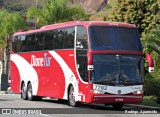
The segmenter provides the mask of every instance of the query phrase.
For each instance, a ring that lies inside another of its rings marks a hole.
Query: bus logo
[[[118,90],[118,94],[121,94],[121,90]]]
[[[34,55],[31,56],[31,66],[38,66],[36,67],[41,66],[43,66],[41,67],[46,66],[50,66],[51,58],[52,57],[47,57],[47,53],[44,53],[44,56],[40,58],[38,58]]]

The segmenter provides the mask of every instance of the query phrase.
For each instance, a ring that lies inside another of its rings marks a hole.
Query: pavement
[[[160,111],[160,107],[156,107],[143,105],[137,104],[125,104],[126,107],[133,107],[141,109],[139,108],[141,108],[153,110],[157,110]],[[0,95],[3,94],[15,94],[13,92],[9,91],[0,91]]]
[[[159,110],[160,112],[160,107],[156,107],[143,105],[137,104],[125,104],[125,106],[130,107],[141,108],[153,110]]]

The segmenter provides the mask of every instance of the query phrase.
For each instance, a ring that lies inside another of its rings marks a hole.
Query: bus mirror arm
[[[149,66],[148,70],[149,74],[151,72],[154,72],[154,61],[151,55],[150,54],[146,54],[146,58],[148,62],[148,68]]]

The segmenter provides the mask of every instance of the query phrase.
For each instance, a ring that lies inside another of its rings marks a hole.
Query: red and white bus
[[[143,78],[145,69],[144,66],[144,60],[147,59],[149,64],[149,71],[154,72],[153,58],[148,54],[144,55],[140,41],[140,38],[136,27],[132,24],[116,22],[94,21],[73,21],[50,25],[45,26],[39,29],[22,32],[18,32],[14,34],[12,40],[11,65],[10,75],[11,79],[11,90],[16,93],[21,93],[21,97],[25,100],[39,100],[46,97],[56,98],[60,100],[68,100],[68,104],[71,106],[77,106],[80,102],[89,103],[111,104],[116,109],[122,108],[125,103],[141,103],[143,99],[143,89],[144,80]]]

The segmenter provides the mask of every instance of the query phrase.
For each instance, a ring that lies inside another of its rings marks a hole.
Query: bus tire
[[[80,102],[76,102],[75,99],[74,87],[72,85],[69,90],[68,101],[68,105],[74,107],[76,107],[80,105]]]
[[[31,83],[29,83],[27,88],[28,100],[33,101],[41,101],[42,99],[42,97],[38,96],[33,96],[32,91],[32,87]]]
[[[25,88],[25,83],[23,83],[22,86],[21,92],[21,96],[23,100],[27,100],[28,98],[27,92],[27,88]]]
[[[113,107],[113,109],[117,110],[121,110],[124,105],[125,104],[120,104],[122,103],[118,104],[114,104],[112,105]]]

